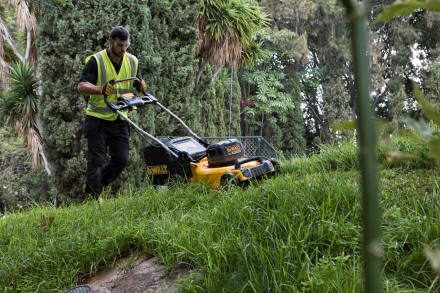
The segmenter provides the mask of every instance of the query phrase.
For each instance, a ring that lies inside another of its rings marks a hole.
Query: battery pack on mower
[[[225,166],[237,163],[239,159],[243,157],[244,153],[243,148],[240,142],[236,139],[230,139],[216,143],[211,144],[207,147],[207,151],[208,161],[209,167],[218,167]]]

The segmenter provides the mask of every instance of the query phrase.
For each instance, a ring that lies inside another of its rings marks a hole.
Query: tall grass
[[[316,157],[296,159],[284,163],[285,172],[278,177],[254,184],[246,189],[236,189],[226,192],[212,190],[200,185],[183,185],[163,190],[148,188],[135,194],[122,194],[117,197],[59,208],[36,206],[30,211],[7,215],[0,223],[0,287],[5,292],[59,292],[72,286],[86,276],[95,274],[100,268],[112,266],[117,259],[133,251],[140,251],[157,256],[169,270],[184,264],[192,268],[192,274],[179,282],[183,292],[358,292],[362,290],[361,213],[356,146],[348,144],[339,149],[328,149]],[[424,245],[436,245],[440,234],[437,215],[439,180],[438,169],[384,168],[380,171],[384,270],[384,287],[387,292],[437,292],[440,288],[422,252]]]

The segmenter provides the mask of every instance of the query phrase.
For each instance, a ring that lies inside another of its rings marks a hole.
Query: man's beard
[[[112,50],[113,54],[121,58],[123,57],[124,53],[121,54],[119,53],[115,50],[114,49],[112,46]]]

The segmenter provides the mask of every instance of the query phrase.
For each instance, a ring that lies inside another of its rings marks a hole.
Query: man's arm
[[[89,82],[83,81],[85,82],[80,82],[77,87],[77,89],[80,94],[89,95],[99,95],[100,93],[100,87],[96,85]]]
[[[141,82],[143,78],[142,75],[140,67],[138,65],[138,69],[136,77],[137,77]]]
[[[87,63],[84,67],[79,82],[77,86],[77,90],[80,94],[89,95],[96,95],[100,94],[100,87],[96,85],[97,79],[97,66],[96,59],[92,57]]]

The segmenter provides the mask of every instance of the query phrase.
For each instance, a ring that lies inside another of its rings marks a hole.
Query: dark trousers
[[[85,123],[84,132],[87,139],[88,147],[86,181],[85,193],[89,195],[93,195],[97,196],[101,192],[102,188],[108,185],[118,177],[126,166],[129,158],[129,128],[127,122],[118,118],[114,121],[107,121],[87,115]]]

